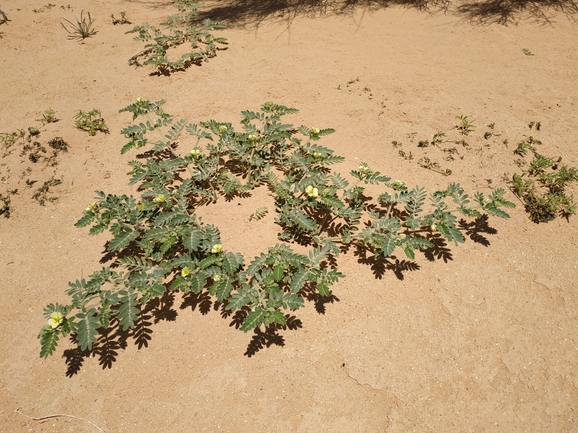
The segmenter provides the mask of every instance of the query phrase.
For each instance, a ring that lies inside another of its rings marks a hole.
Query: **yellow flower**
[[[311,132],[314,136],[315,135],[319,134],[320,130],[318,128],[314,127],[311,128]]]
[[[184,267],[181,272],[181,275],[184,277],[188,276],[190,273],[190,271],[188,267]]]
[[[248,137],[249,140],[251,141],[255,141],[257,140],[257,136],[253,134],[250,134]]]
[[[199,156],[201,152],[200,149],[194,148],[196,149],[191,150],[190,153],[194,158],[195,156],[195,158]]]
[[[161,203],[165,202],[165,195],[163,194],[161,194],[157,196],[155,200],[156,202]]]
[[[220,275],[218,274],[214,275],[213,278],[214,282],[219,282],[221,279]]]
[[[63,315],[59,312],[55,312],[51,313],[50,318],[48,321],[48,325],[49,325],[54,329],[61,325],[64,319]]]
[[[362,164],[358,166],[358,170],[363,174],[365,174],[369,172],[370,171],[368,166],[366,164]]]
[[[218,253],[222,251],[222,244],[216,244],[212,247],[211,252],[214,253]]]
[[[143,100],[139,97],[137,97],[136,100],[137,102],[141,102]]]
[[[137,205],[137,209],[141,211],[145,210],[145,205],[142,203],[138,203]]]
[[[226,131],[228,130],[226,129],[228,129],[226,125],[220,125],[219,127],[219,131],[222,133]]]
[[[319,193],[318,192],[318,188],[316,188],[311,185],[308,185],[305,190],[306,194],[310,197],[318,197]]]
[[[319,152],[314,152],[313,156],[317,159],[321,158],[322,154]]]
[[[89,203],[86,208],[86,211],[91,211],[96,207],[96,203],[92,202],[94,203]]]

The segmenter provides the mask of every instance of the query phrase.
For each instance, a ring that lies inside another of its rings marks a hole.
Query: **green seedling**
[[[67,31],[69,39],[76,39],[82,41],[87,38],[96,34],[96,31],[92,27],[94,21],[91,17],[90,12],[87,12],[87,17],[84,16],[84,10],[82,10],[79,19],[74,13],[75,23],[65,18],[60,18],[68,24],[61,23],[62,27]]]
[[[467,116],[461,115],[456,117],[459,121],[460,119],[460,124],[456,127],[460,133],[464,136],[468,135],[475,129],[475,125],[469,120]]]
[[[578,169],[561,164],[561,157],[555,159],[546,157],[534,152],[534,158],[521,174],[514,174],[511,182],[512,190],[524,204],[531,220],[536,223],[552,221],[558,215],[566,218],[576,213],[576,207],[573,196],[565,194],[569,184],[578,181]]]
[[[56,113],[53,109],[49,108],[49,109],[45,111],[42,115],[42,119],[39,119],[42,123],[44,125],[51,123],[55,123],[59,120],[56,116]]]
[[[109,132],[107,125],[103,118],[102,118],[100,110],[94,109],[88,112],[83,112],[81,109],[78,114],[74,116],[76,128],[84,131],[88,132],[90,136],[95,136],[98,131],[105,133]]]

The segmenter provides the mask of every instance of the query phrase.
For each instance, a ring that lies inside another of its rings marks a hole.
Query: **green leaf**
[[[129,245],[134,240],[140,236],[140,232],[135,230],[125,229],[115,236],[110,242],[108,246],[108,251],[117,251]]]
[[[229,299],[228,303],[225,310],[229,310],[233,312],[239,309],[248,304],[251,298],[248,291],[244,291],[242,292],[234,293]]]
[[[302,229],[312,233],[316,230],[317,226],[316,222],[310,218],[302,211],[298,209],[293,209],[284,213],[288,218]]]
[[[300,269],[299,271],[294,274],[290,285],[292,294],[293,293],[297,293],[303,286],[308,280],[309,276],[309,270],[305,269]]]
[[[329,196],[321,196],[321,201],[330,206],[339,209],[341,209],[345,207],[345,205],[342,201],[335,197],[331,196],[327,195]]]
[[[303,307],[304,305],[304,299],[300,296],[296,294],[292,293],[286,293],[283,298],[283,302],[287,305],[288,308],[292,310],[296,310]]]
[[[202,269],[206,269],[214,264],[219,260],[219,256],[215,255],[212,255],[207,257],[200,262],[199,267]]]
[[[457,244],[458,243],[463,243],[466,241],[460,231],[452,224],[438,223],[438,229],[449,241],[453,241]]]
[[[385,257],[390,257],[393,253],[395,249],[396,244],[394,239],[389,233],[383,237],[383,242],[381,245],[381,254]]]
[[[136,306],[137,302],[138,293],[134,292],[130,293],[125,290],[119,291],[120,300],[119,300],[121,304],[118,311],[118,315],[122,329],[125,331],[130,328],[134,328],[136,322],[138,318],[139,310]]]
[[[88,225],[95,219],[96,215],[94,212],[90,211],[85,211],[83,215],[74,225],[76,227],[84,227]]]
[[[243,263],[243,256],[239,253],[236,254],[228,252],[223,256],[223,268],[227,274],[232,275],[236,273]]]
[[[284,266],[279,264],[274,267],[273,274],[274,281],[278,281],[282,280],[284,276],[285,270]]]
[[[415,259],[415,254],[411,246],[405,246],[404,249],[404,251],[407,257],[412,260]]]
[[[329,287],[326,283],[322,283],[317,285],[318,293],[319,291],[320,296],[325,297],[329,296],[331,292],[330,291]]]
[[[184,231],[183,236],[183,244],[187,250],[191,253],[197,251],[201,243],[203,235],[201,229],[198,227],[189,227]]]
[[[97,330],[101,325],[97,315],[96,314],[96,310],[93,308],[85,313],[81,312],[76,314],[76,318],[78,319],[77,328],[77,339],[81,350],[91,350],[93,345],[97,340]]]
[[[46,358],[54,352],[57,346],[59,339],[59,329],[53,329],[49,326],[44,326],[38,336],[40,340],[41,347],[40,356],[42,358]]]
[[[257,309],[249,314],[245,319],[240,329],[245,332],[253,329],[261,325],[264,321],[265,315],[263,309]]]
[[[192,291],[196,294],[199,294],[204,288],[206,282],[206,278],[203,274],[199,273],[197,274],[193,274],[191,277],[191,287]]]
[[[268,325],[272,323],[277,323],[283,326],[286,324],[285,318],[284,314],[280,311],[276,310],[266,316],[265,325]]]
[[[223,278],[217,283],[214,284],[218,287],[216,287],[216,295],[217,299],[219,302],[223,302],[226,298],[228,298],[233,287],[229,278]]]

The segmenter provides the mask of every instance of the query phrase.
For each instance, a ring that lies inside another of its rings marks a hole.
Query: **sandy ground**
[[[230,25],[219,34],[229,39],[229,47],[209,62],[169,76],[151,76],[152,69],[129,66],[128,59],[143,48],[125,32],[133,26],[113,25],[110,16],[124,11],[133,24],[157,24],[175,10],[169,1],[76,0],[49,6],[26,0],[4,0],[0,6],[10,21],[0,25],[0,133],[39,126],[41,144],[58,135],[70,144],[69,152],[57,154],[56,165],[36,164],[17,152],[2,156],[0,194],[19,189],[11,198],[11,218],[0,217],[1,321],[0,432],[93,432],[99,429],[80,418],[58,417],[35,421],[15,412],[16,408],[33,418],[62,413],[89,420],[107,432],[578,432],[578,299],[576,283],[578,259],[578,218],[558,219],[546,224],[533,224],[510,191],[507,197],[518,204],[508,220],[493,218],[464,244],[428,258],[420,253],[412,264],[400,256],[380,270],[351,253],[339,257],[340,270],[348,276],[334,287],[335,301],[317,309],[311,303],[297,313],[298,326],[273,338],[238,331],[217,312],[177,298],[159,314],[150,314],[150,341],[140,349],[131,338],[125,348],[112,347],[112,359],[97,354],[71,360],[71,345],[65,340],[48,360],[39,359],[38,329],[45,323],[41,310],[50,302],[66,302],[66,284],[99,269],[106,236],[90,238],[86,230],[73,227],[97,189],[112,193],[131,193],[126,174],[132,154],[119,156],[124,141],[119,131],[131,123],[130,115],[118,111],[139,97],[166,100],[166,111],[194,122],[206,120],[236,121],[242,109],[257,109],[269,99],[301,110],[287,121],[337,130],[321,142],[347,159],[337,168],[344,174],[364,161],[393,178],[433,190],[458,181],[470,191],[508,186],[503,179],[518,170],[512,150],[529,133],[528,122],[541,121],[542,151],[577,167],[578,97],[578,28],[571,3],[550,2],[549,8],[538,3],[510,2],[451,5],[445,14],[440,3],[429,12],[377,2],[342,8],[336,3],[208,2],[203,12]],[[202,209],[206,219],[220,227],[225,247],[251,257],[277,241],[273,214],[260,221],[247,221],[251,212],[271,198],[259,193],[251,199]],[[68,39],[59,18],[72,18],[72,11],[90,10],[98,33],[81,44]],[[74,128],[74,114],[99,108],[112,133],[91,136]],[[456,146],[458,115],[466,115],[477,126],[452,162],[442,149]],[[52,178],[63,181],[50,189],[43,207],[31,197],[38,186]],[[448,139],[440,148],[418,148],[417,143],[442,130]],[[447,177],[419,166],[416,161],[426,156],[453,172]],[[42,126],[38,120],[51,107],[61,121]],[[413,160],[401,158],[398,151],[412,152]]]

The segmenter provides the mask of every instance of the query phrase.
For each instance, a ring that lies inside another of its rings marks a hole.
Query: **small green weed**
[[[55,196],[48,196],[51,192],[50,188],[61,184],[63,180],[52,178],[44,182],[42,186],[36,190],[32,196],[32,198],[38,202],[41,206],[45,206],[46,202],[55,203],[59,198]]]
[[[159,29],[146,23],[135,27],[126,33],[136,33],[134,40],[146,42],[145,49],[129,59],[129,65],[142,66],[146,64],[155,66],[158,73],[166,75],[176,71],[185,69],[192,64],[199,64],[217,55],[218,44],[223,45],[227,43],[225,38],[216,37],[211,33],[215,30],[227,28],[224,24],[206,19],[200,24],[191,24],[197,16],[200,5],[193,3],[189,0],[172,0],[179,12],[170,16],[167,22],[160,23],[167,28],[168,32],[164,33]],[[189,42],[191,50],[183,55],[177,60],[170,60],[168,56],[169,49]]]
[[[78,114],[74,116],[76,128],[84,131],[88,132],[90,136],[95,136],[98,131],[105,133],[106,135],[109,131],[104,119],[102,117],[100,110],[94,109],[88,112],[83,112],[81,109]]]
[[[456,117],[459,121],[460,119],[460,124],[456,127],[460,133],[464,136],[468,135],[475,129],[475,125],[469,120],[467,116],[461,115]]]
[[[49,108],[49,109],[45,111],[42,115],[42,119],[38,120],[44,125],[51,123],[55,123],[59,120],[56,116],[56,112],[53,109]]]
[[[521,158],[515,161],[522,170],[522,174],[514,174],[511,183],[511,189],[524,204],[531,220],[536,223],[547,222],[555,219],[557,215],[567,218],[576,213],[576,206],[572,196],[566,194],[566,188],[573,182],[578,181],[578,169],[561,164],[562,157],[554,158],[544,156],[537,152],[535,145],[542,144],[540,140],[536,139],[535,135],[541,128],[540,122],[531,122],[527,125],[533,133],[524,140],[519,142],[514,154],[524,157],[531,151],[534,158],[528,164]]]
[[[86,38],[87,38],[96,34],[96,30],[92,29],[92,25],[94,21],[91,17],[90,12],[87,12],[87,17],[84,16],[84,10],[82,10],[79,18],[74,14],[75,19],[75,23],[65,18],[60,18],[68,24],[61,23],[62,27],[66,30],[69,35],[68,38],[71,39],[77,39],[82,42]]]
[[[533,160],[524,168],[522,174],[514,174],[511,182],[512,190],[523,202],[531,220],[536,223],[552,221],[558,215],[567,218],[577,212],[573,197],[566,194],[566,188],[570,183],[578,181],[578,172],[577,168],[560,165],[561,157],[554,159],[539,154],[534,150]]]
[[[120,12],[120,18],[116,18],[112,13],[111,16],[113,25],[119,25],[128,24],[132,24],[126,17],[126,16],[125,12]]]

